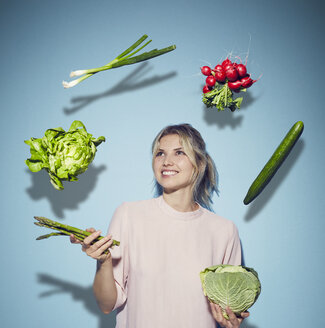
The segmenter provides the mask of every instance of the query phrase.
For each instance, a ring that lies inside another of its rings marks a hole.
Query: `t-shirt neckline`
[[[183,220],[191,220],[200,217],[203,212],[203,209],[198,203],[199,207],[197,210],[189,212],[184,212],[178,211],[169,205],[164,199],[162,195],[157,198],[158,206],[166,213],[173,218]]]

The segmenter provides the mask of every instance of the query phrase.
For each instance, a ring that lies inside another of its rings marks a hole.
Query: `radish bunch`
[[[203,93],[209,92],[214,88],[216,83],[227,83],[229,88],[234,91],[238,92],[242,89],[248,88],[258,80],[253,80],[247,72],[246,64],[239,63],[233,62],[227,58],[220,64],[216,65],[214,69],[209,68],[211,67],[205,66],[201,67],[201,71],[203,75],[207,76],[206,80],[206,84],[203,89]]]
[[[220,64],[216,65],[214,69],[212,69],[208,66],[201,67],[201,71],[204,76],[206,76],[205,85],[203,88],[203,95],[204,93],[203,102],[209,107],[215,105],[219,110],[223,110],[226,107],[230,108],[232,111],[240,107],[242,98],[233,99],[232,97],[234,92],[246,91],[246,89],[253,85],[258,80],[253,80],[247,72],[246,64],[232,62],[228,57]]]

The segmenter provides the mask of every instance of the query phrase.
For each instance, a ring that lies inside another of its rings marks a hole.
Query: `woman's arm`
[[[117,296],[117,291],[113,274],[112,259],[111,257],[104,262],[97,261],[97,268],[93,285],[93,289],[95,297],[97,301],[98,305],[102,311],[107,314],[111,312],[116,304]]]
[[[116,303],[117,297],[117,292],[113,272],[112,257],[109,251],[106,255],[104,252],[110,248],[113,242],[112,236],[110,235],[105,236],[104,238],[97,242],[92,245],[91,244],[101,233],[101,231],[97,231],[92,228],[86,230],[93,233],[81,242],[77,241],[73,235],[69,236],[72,243],[80,243],[82,246],[82,250],[89,256],[97,260],[97,267],[93,285],[93,289],[95,297],[100,308],[103,312],[107,314],[111,312],[114,307]]]

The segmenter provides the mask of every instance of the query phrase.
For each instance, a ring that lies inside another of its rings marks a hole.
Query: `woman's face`
[[[182,189],[186,189],[190,190],[192,181],[191,180],[194,168],[187,155],[185,154],[184,149],[180,142],[180,138],[176,133],[171,135],[167,135],[161,138],[159,148],[153,162],[153,168],[156,180],[163,188],[165,192],[170,192]]]

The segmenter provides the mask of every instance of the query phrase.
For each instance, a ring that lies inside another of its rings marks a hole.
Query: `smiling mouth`
[[[179,172],[171,170],[169,171],[162,171],[162,175],[165,176],[172,176],[177,174]]]

